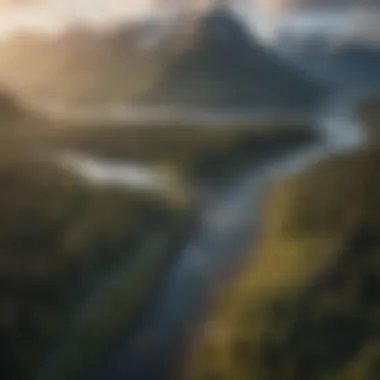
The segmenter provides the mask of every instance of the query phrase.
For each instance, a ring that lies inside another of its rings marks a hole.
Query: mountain
[[[380,87],[380,48],[378,44],[359,39],[336,40],[323,33],[313,33],[298,39],[293,35],[286,34],[277,42],[276,49],[279,55],[296,66],[305,73],[311,76],[320,82],[329,83],[336,88],[341,88],[357,90],[379,89]]]
[[[233,108],[246,107],[252,108],[277,106],[281,107],[290,106],[306,106],[316,100],[321,90],[318,85],[289,65],[280,62],[276,55],[260,44],[228,8],[218,7],[208,14],[200,21],[192,38],[192,42],[189,46],[172,64],[168,65],[156,89],[142,100],[150,103],[173,104],[180,106],[217,107],[229,107]]]
[[[340,47],[332,53],[332,69],[338,80],[344,83],[348,82],[356,85],[365,86],[376,86],[380,89],[380,74],[379,70],[380,64],[380,47],[356,43],[349,43]]]
[[[278,59],[257,42],[228,7],[216,7],[204,15],[188,13],[169,20],[149,20],[145,22],[120,26],[109,30],[96,31],[80,26],[73,27],[60,37],[49,37],[25,33],[0,42],[0,53],[3,58],[0,63],[0,80],[23,96],[44,102],[61,102],[70,104],[115,102],[122,103],[141,103],[191,106],[240,107],[285,106],[292,105],[303,106],[315,100],[319,94],[318,86],[292,68],[279,63]]]
[[[330,64],[329,57],[331,45],[331,39],[328,35],[320,33],[311,33],[307,35],[300,36],[286,29],[282,29],[279,37],[276,42],[275,48],[280,57],[292,63],[300,70],[306,74],[314,78],[320,82],[327,83],[331,81],[330,74]]]
[[[101,30],[81,25],[73,25],[64,34],[57,36],[49,36],[28,32],[22,32],[6,39],[0,39],[0,53],[3,58],[0,63],[0,83],[5,85],[25,98],[43,101],[77,103],[111,102],[132,99],[147,91],[161,75],[163,69],[177,53],[178,47],[185,44],[186,34],[181,33],[182,23],[187,26],[188,20],[181,17],[174,20],[150,20],[140,23],[132,23]]]

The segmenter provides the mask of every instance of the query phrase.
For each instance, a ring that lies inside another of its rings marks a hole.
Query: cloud
[[[140,19],[146,17],[151,13],[155,11],[153,0],[131,0],[127,1],[113,0],[43,0],[4,1],[0,1],[0,36],[6,37],[21,30],[31,31],[43,33],[59,33],[72,23],[91,23],[100,26],[124,21]]]

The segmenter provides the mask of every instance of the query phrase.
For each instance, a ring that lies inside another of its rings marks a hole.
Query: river
[[[327,102],[319,117],[318,123],[322,138],[311,145],[274,156],[263,157],[241,176],[217,191],[201,215],[198,228],[179,254],[177,260],[169,270],[163,284],[133,331],[120,336],[119,341],[104,360],[95,369],[88,379],[95,380],[167,380],[180,361],[184,351],[196,329],[202,323],[208,303],[218,287],[223,285],[231,272],[244,260],[248,245],[251,244],[259,230],[259,217],[261,200],[270,183],[282,177],[301,170],[321,158],[341,151],[354,149],[363,143],[365,139],[359,124],[351,112],[353,99],[349,100]]]

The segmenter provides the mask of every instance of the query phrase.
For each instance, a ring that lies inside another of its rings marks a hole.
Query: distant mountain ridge
[[[380,47],[353,43],[341,47],[333,53],[332,60],[332,69],[341,82],[351,82],[354,84],[364,86],[375,86],[380,88]]]
[[[134,23],[99,31],[79,25],[73,27],[60,37],[48,37],[30,33],[20,33],[6,40],[0,40],[0,82],[23,97],[35,100],[73,104],[84,103],[101,103],[128,100],[138,96],[152,87],[164,68],[178,52],[180,46],[185,45],[188,38],[181,30],[186,29],[190,21],[180,18],[166,23],[159,20],[151,20],[141,23]],[[173,33],[174,28],[179,33]]]
[[[260,44],[228,8],[220,7],[215,9],[203,18],[200,22],[193,38],[193,44],[168,67],[157,88],[142,100],[149,102],[171,103],[181,106],[187,105],[196,106],[230,107],[234,108],[245,107],[267,107],[276,106],[280,107],[309,105],[317,99],[321,92],[320,86],[294,68],[279,61],[275,54],[271,52]]]
[[[206,14],[186,14],[168,23],[149,22],[124,26],[100,33],[77,27],[58,39],[46,39],[31,35],[21,35],[10,40],[0,42],[0,53],[3,58],[0,63],[0,80],[18,93],[34,100],[73,104],[102,104],[106,103],[162,105],[166,107],[263,108],[306,107],[317,101],[321,93],[321,87],[289,65],[282,64],[275,55],[258,43],[229,7],[217,6]]]
[[[380,89],[380,47],[376,44],[363,41],[352,40],[338,41],[331,40],[328,36],[320,34],[315,34],[300,40],[289,38],[283,40],[278,46],[278,51],[280,55],[297,66],[301,70],[319,80],[331,84],[335,89],[344,88],[365,90]]]

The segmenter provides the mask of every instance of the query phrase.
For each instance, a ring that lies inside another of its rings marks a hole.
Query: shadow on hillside
[[[267,204],[263,240],[252,248],[256,253],[244,267],[241,277],[226,290],[216,304],[200,344],[196,347],[185,378],[193,380],[266,379],[299,380],[374,380],[380,377],[379,307],[380,271],[379,175],[380,153],[377,136],[380,125],[380,101],[372,100],[361,105],[359,112],[368,129],[375,134],[370,145],[356,151],[327,158],[304,172],[284,180],[277,185]]]
[[[185,126],[179,128],[174,125],[136,128],[105,126],[93,128],[87,126],[67,127],[63,124],[38,117],[27,112],[5,95],[0,100],[0,228],[0,279],[2,286],[0,301],[0,370],[19,379],[24,379],[45,363],[46,354],[51,351],[57,352],[51,368],[43,366],[48,374],[66,373],[70,380],[86,369],[112,338],[118,328],[135,315],[142,303],[151,292],[168,264],[168,259],[175,253],[175,248],[189,231],[194,210],[189,208],[192,199],[182,207],[158,193],[137,191],[122,185],[96,185],[77,173],[59,165],[51,160],[49,155],[59,149],[87,153],[97,157],[111,158],[117,161],[136,161],[158,168],[171,167],[175,176],[185,179],[190,186],[194,186],[202,179],[226,175],[227,171],[250,162],[265,153],[278,151],[311,142],[315,137],[309,125],[268,126],[257,131],[255,126],[247,128],[234,127],[219,129]],[[87,330],[85,317],[96,313],[97,327],[88,332],[88,341],[81,339],[80,329]],[[109,278],[119,278],[117,289],[107,293]],[[78,348],[79,352],[65,349],[66,338]],[[124,301],[120,310],[120,299],[112,299],[116,291]],[[96,307],[87,301],[92,299],[98,300]]]

